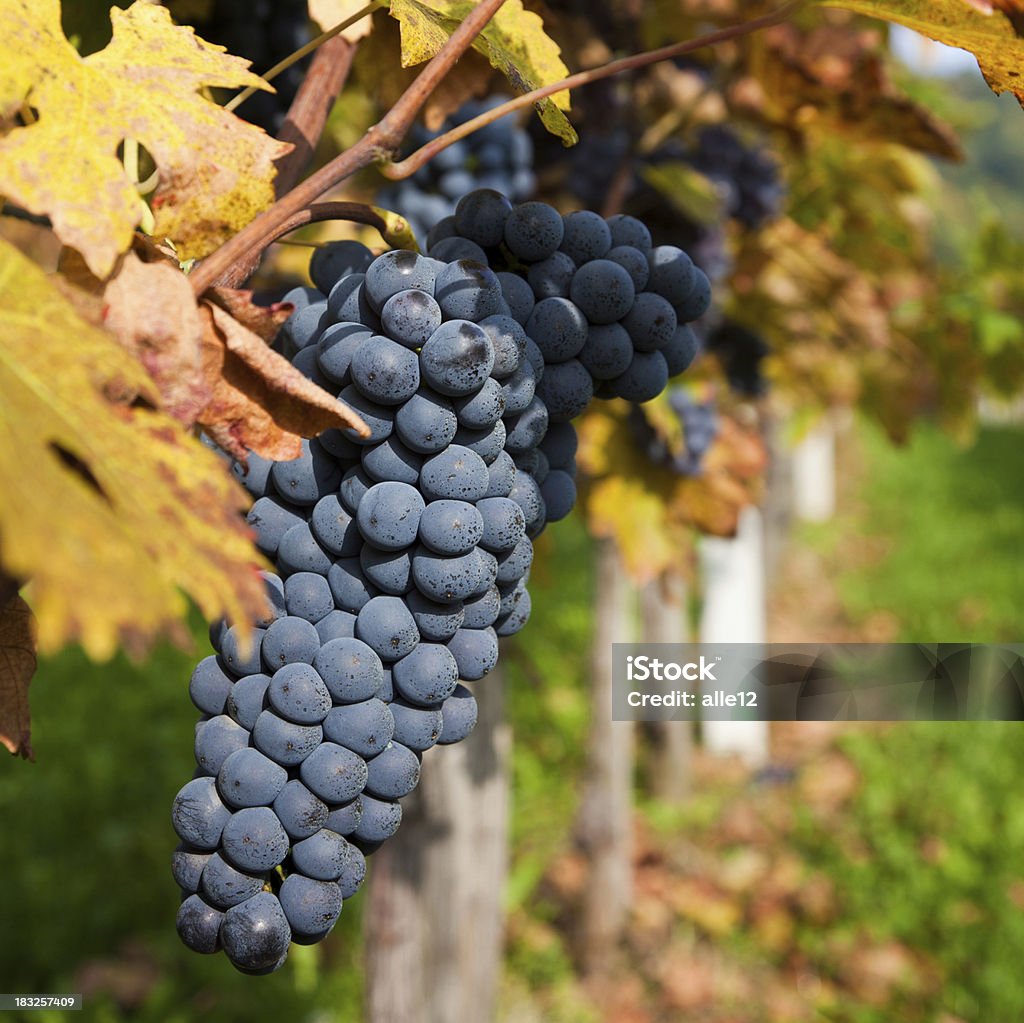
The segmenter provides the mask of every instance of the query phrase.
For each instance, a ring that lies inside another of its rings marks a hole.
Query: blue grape
[[[539,516],[543,514],[544,508],[543,499],[538,485],[531,475],[523,471],[517,470],[509,496],[521,509],[528,529],[530,523],[536,521]]]
[[[466,687],[460,684],[441,707],[442,724],[441,733],[437,740],[439,745],[449,745],[462,741],[474,730],[478,717],[478,707],[474,696]]]
[[[295,841],[309,837],[326,825],[329,817],[328,806],[305,786],[299,779],[292,779],[285,784],[273,803],[273,809],[288,836]]]
[[[373,336],[372,331],[361,323],[349,322],[339,322],[327,327],[319,339],[317,346],[317,360],[320,370],[331,380],[343,387],[351,384],[351,363],[355,354],[363,344]]]
[[[262,644],[266,629],[250,629],[246,638],[239,626],[231,626],[222,638],[220,651],[224,665],[237,676],[251,674],[260,671],[260,657]]]
[[[525,356],[528,340],[524,327],[511,316],[495,315],[484,318],[479,324],[489,338],[494,352],[494,359],[491,371],[492,380],[485,383],[493,383],[493,380],[502,381],[513,375],[519,368]],[[531,297],[531,312],[534,305]]]
[[[392,250],[376,258],[366,271],[365,287],[368,301],[378,314],[390,298],[402,291],[421,290],[433,295],[435,291],[435,269],[433,263],[416,253],[406,250]]]
[[[328,321],[328,306],[326,301],[320,300],[294,312],[282,327],[281,335],[297,349],[301,350],[317,341]]]
[[[605,325],[590,325],[587,341],[579,355],[579,361],[595,380],[611,380],[625,372],[628,368],[634,353],[633,342],[627,330],[619,322]]]
[[[545,453],[538,448],[533,450],[534,464],[531,474],[538,485],[542,485],[550,471],[550,466]]]
[[[452,444],[440,453],[426,460],[420,474],[420,489],[426,500],[452,499],[473,502],[482,498],[488,489],[489,479],[487,465],[478,454],[460,445]]]
[[[645,253],[639,249],[628,245],[617,245],[608,252],[605,259],[615,263],[622,267],[628,274],[633,284],[635,294],[644,290],[648,283],[650,274],[650,268]]]
[[[428,389],[421,389],[404,403],[395,415],[395,429],[400,439],[413,451],[425,454],[435,453],[444,449],[451,443],[459,424],[450,399]]]
[[[444,239],[458,236],[454,215],[447,215],[436,222],[427,234],[426,241],[428,249],[440,241]],[[456,163],[460,163],[462,159],[460,155],[460,143],[455,143],[436,155],[433,162],[435,167],[440,169],[445,165],[445,161],[455,159]],[[451,163],[449,167],[456,165]]]
[[[351,750],[365,758],[372,757],[382,750],[392,738],[394,723],[389,705],[375,697],[358,703],[333,707],[323,724],[325,737],[330,741]]]
[[[338,322],[360,323],[374,331],[379,330],[381,325],[377,313],[370,304],[365,285],[365,274],[353,274],[341,279],[334,287],[328,297],[328,308],[330,316]]]
[[[502,584],[512,583],[523,577],[528,571],[532,563],[533,555],[532,541],[525,534],[514,547],[498,556],[497,583]]]
[[[310,261],[309,272],[314,284],[322,293],[327,294],[340,279],[353,273],[364,273],[374,258],[372,252],[359,242],[347,239],[328,243],[315,250]]]
[[[574,426],[568,422],[550,423],[547,433],[539,446],[547,457],[552,469],[562,469],[574,462],[578,445],[578,438]]]
[[[362,852],[355,844],[347,843],[346,856],[341,873],[336,882],[341,892],[343,899],[348,899],[355,895],[366,875],[366,861]]]
[[[321,646],[334,639],[354,637],[354,625],[357,617],[351,612],[335,609],[315,624]]]
[[[288,614],[303,618],[314,624],[327,615],[334,607],[333,598],[329,586],[325,577],[316,573],[303,572],[290,575],[285,583],[285,588]]]
[[[419,538],[429,550],[442,555],[457,555],[466,554],[476,546],[483,534],[483,520],[480,513],[474,505],[464,501],[444,499],[433,501],[425,507],[419,521]]]
[[[207,776],[192,779],[176,794],[172,809],[172,824],[176,833],[181,840],[196,849],[206,851],[216,850],[220,842],[223,828],[232,814],[218,795],[215,778]]]
[[[291,304],[297,310],[324,300],[325,294],[313,287],[298,286],[289,290],[281,299],[281,304]]]
[[[475,322],[456,318],[442,324],[426,342],[420,352],[420,371],[425,382],[436,391],[447,396],[456,397],[475,393],[489,376],[494,362],[494,352],[487,334]]]
[[[277,490],[284,499],[296,505],[311,506],[326,494],[336,490],[341,478],[341,472],[336,460],[325,451],[316,440],[302,439],[302,453],[299,458],[275,463],[271,472],[271,478]]]
[[[603,257],[612,247],[611,231],[601,216],[590,211],[574,211],[563,216],[564,234],[560,247],[561,251],[567,253],[578,266],[586,262]]]
[[[379,550],[367,543],[360,554],[360,564],[366,578],[382,593],[401,597],[412,589],[411,564],[410,550],[387,551]]]
[[[368,399],[386,406],[401,404],[415,393],[419,386],[419,360],[415,352],[382,335],[375,335],[360,345],[353,356],[350,371],[353,385]]]
[[[194,745],[196,762],[200,772],[207,775],[216,776],[225,760],[230,754],[247,746],[249,739],[249,732],[223,713],[201,724],[197,732]]]
[[[525,577],[512,584],[499,586],[499,591],[501,595],[501,606],[499,614],[499,622],[507,618],[528,595]]]
[[[522,509],[516,501],[506,497],[484,498],[476,504],[476,510],[481,519],[482,525],[479,543],[485,549],[494,553],[499,553],[512,550],[522,539],[525,533],[526,520]]]
[[[501,286],[503,296],[509,308],[511,317],[521,325],[525,325],[535,302],[533,290],[528,282],[518,275],[507,271],[501,271],[496,274]]]
[[[270,572],[260,572],[265,584],[265,591],[269,606],[267,613],[253,623],[258,627],[265,630],[275,621],[286,614],[284,583],[280,577]]]
[[[189,693],[193,703],[202,713],[215,715],[223,713],[233,682],[230,676],[226,674],[218,658],[212,655],[201,660],[192,673],[189,685]]]
[[[303,521],[289,529],[281,540],[277,553],[278,568],[284,574],[299,572],[312,572],[323,575],[327,573],[331,564],[331,558],[328,552],[320,545],[307,522]]]
[[[303,874],[314,879],[324,881],[334,881],[342,875],[348,856],[348,841],[341,836],[325,828],[306,839],[296,843],[292,850],[292,858],[295,868]]]
[[[282,862],[287,854],[289,843],[288,838],[275,813],[267,806],[244,808],[235,812],[225,824],[221,840],[222,852],[232,864],[243,871],[252,872],[268,871]]]
[[[432,295],[424,291],[412,289],[394,294],[384,305],[381,316],[383,327],[389,337],[396,342],[410,349],[419,349],[441,324],[442,317],[441,309]]]
[[[422,455],[411,450],[398,438],[391,436],[386,440],[369,448],[364,448],[362,455],[362,466],[367,476],[372,480],[378,482],[391,481],[413,485],[417,483],[423,460]]]
[[[546,363],[562,363],[578,355],[587,340],[587,319],[579,307],[571,300],[562,297],[542,298],[535,306],[526,325],[527,333],[540,349]]]
[[[581,414],[586,408],[593,396],[593,379],[577,358],[564,362],[547,366],[543,377],[537,385],[536,392],[547,407],[550,422],[567,421]]]
[[[570,298],[588,320],[595,324],[610,324],[625,316],[630,310],[635,299],[636,291],[631,275],[616,262],[606,259],[596,259],[579,267],[573,278],[570,289]],[[538,335],[532,334],[536,341]]]
[[[248,675],[234,684],[226,702],[225,711],[236,721],[245,728],[251,731],[263,707],[264,696],[270,681],[270,676],[263,674]]]
[[[506,415],[514,415],[525,410],[535,398],[537,378],[531,362],[524,362],[515,373],[504,382],[502,389],[505,406]]]
[[[420,761],[415,752],[397,742],[392,741],[384,750],[367,763],[366,791],[377,798],[400,798],[411,792],[418,782],[420,774]]]
[[[226,911],[220,931],[224,950],[233,964],[245,971],[263,971],[277,968],[287,955],[291,932],[278,898],[270,892],[261,892]]]
[[[526,360],[532,367],[535,379],[538,381],[542,379],[545,371],[546,365],[543,354],[535,342],[527,336],[524,356]]]
[[[454,406],[459,425],[468,429],[481,430],[492,428],[501,418],[505,411],[505,400],[501,385],[496,378],[489,378],[475,394],[455,399]]]
[[[220,909],[225,910],[246,900],[263,890],[264,878],[240,871],[227,862],[219,853],[214,853],[205,867],[201,879],[201,893],[205,901]]]
[[[549,417],[547,408],[543,402],[535,397],[527,408],[509,420],[505,448],[513,456],[537,447],[542,440],[549,426]]]
[[[667,299],[653,292],[647,291],[639,294],[627,315],[623,317],[622,324],[630,335],[637,352],[651,352],[663,348],[670,342],[677,327],[677,317],[674,309]]]
[[[274,464],[271,460],[265,459],[253,452],[249,452],[246,464],[236,461],[232,463],[232,473],[254,498],[264,497],[270,489],[270,472]]]
[[[357,523],[362,536],[376,548],[386,551],[398,551],[412,544],[416,538],[425,506],[423,498],[414,487],[402,482],[382,482],[371,487],[360,502],[357,514]]]
[[[370,478],[360,466],[352,466],[343,476],[339,489],[339,498],[342,504],[351,515],[355,515],[362,497],[375,481]],[[358,549],[353,550],[353,555],[358,554]]]
[[[299,769],[300,778],[310,791],[329,804],[345,803],[359,795],[366,783],[366,763],[361,756],[333,742],[325,741],[304,760]],[[302,870],[302,866],[296,861],[296,865]]]
[[[496,665],[498,657],[498,643],[496,634],[493,628],[479,629],[463,629],[457,631],[448,644],[448,648],[455,658],[458,668],[458,677],[466,681],[476,681],[487,675]]]
[[[521,259],[533,263],[546,259],[557,251],[564,237],[565,229],[561,215],[552,207],[545,203],[533,201],[520,204],[509,214],[504,225],[504,240],[510,251]]]
[[[389,595],[373,597],[358,613],[356,627],[356,635],[375,652],[382,661],[387,662],[398,660],[410,652],[419,641],[419,635],[411,613],[402,599]]]
[[[442,729],[442,715],[440,709],[416,706],[399,697],[390,704],[390,708],[394,723],[394,740],[404,746],[416,752],[423,752],[436,744]]]
[[[527,273],[527,280],[537,300],[554,297],[568,297],[573,277],[577,269],[577,265],[567,253],[558,251],[546,258],[531,265]]]
[[[506,438],[506,430],[504,422],[499,419],[489,428],[478,430],[460,426],[455,435],[454,443],[478,454],[486,465],[494,461],[505,446]]]
[[[503,616],[498,619],[495,629],[498,636],[505,637],[513,635],[522,629],[530,617],[531,607],[531,600],[529,592],[524,588],[514,606]]]
[[[636,218],[629,215],[619,214],[608,218],[607,222],[610,232],[611,241],[614,246],[630,246],[645,252],[649,251],[652,246],[652,240],[650,232],[644,223]]]
[[[172,875],[183,893],[193,894],[198,891],[202,872],[206,864],[211,857],[211,853],[193,849],[185,843],[180,843],[172,855]]]
[[[488,189],[479,189],[469,193],[459,200],[455,210],[455,226],[459,234],[484,247],[494,247],[500,243],[505,233],[506,223],[512,212],[512,203],[499,192]]]
[[[331,696],[325,684],[312,666],[302,663],[286,665],[276,672],[267,691],[267,699],[271,708],[279,715],[287,720],[299,725],[312,725],[321,723],[332,705]]]
[[[461,627],[464,619],[464,611],[462,603],[442,604],[429,600],[415,590],[407,596],[407,604],[413,616],[416,626],[424,641],[445,642]]]
[[[516,467],[512,457],[505,452],[501,452],[496,460],[487,467],[489,480],[488,487],[484,495],[485,498],[500,497],[507,497],[511,491],[514,482]]]
[[[567,516],[574,506],[576,498],[576,485],[571,476],[560,470],[554,470],[549,473],[541,486],[541,492],[545,503],[547,520],[552,522],[561,520]]]
[[[699,342],[691,327],[684,323],[679,325],[668,344],[662,349],[661,353],[665,360],[669,378],[677,376],[689,368],[695,358],[699,348]]]
[[[485,264],[487,260],[486,254],[480,246],[471,240],[459,237],[452,237],[442,240],[431,246],[429,250],[431,256],[444,262],[452,262],[462,260],[468,260]]]
[[[394,410],[375,402],[364,396],[358,388],[351,384],[342,390],[338,397],[358,414],[370,430],[369,437],[360,437],[353,428],[345,428],[345,435],[361,446],[376,444],[386,439],[391,434],[394,424]]]
[[[319,881],[300,874],[291,874],[284,881],[278,894],[281,906],[290,928],[292,941],[302,944],[320,941],[331,931],[340,914],[343,902],[341,889],[334,881]]]
[[[649,290],[660,295],[673,305],[681,303],[687,298],[692,289],[694,281],[694,265],[687,253],[675,246],[664,245],[652,248],[648,254],[650,273],[648,285]]]
[[[273,623],[267,631],[262,647],[263,659],[272,672],[288,664],[297,663],[311,663],[320,648],[320,640],[315,626],[304,618],[288,616]]]
[[[349,557],[357,555],[361,546],[361,539],[354,518],[342,504],[336,494],[324,496],[314,507],[310,521],[310,526],[313,536],[324,549],[334,556]]]
[[[379,691],[383,682],[383,667],[381,659],[373,649],[359,638],[333,640],[323,646],[314,662],[314,666],[326,685],[336,703],[360,703],[376,695]]]
[[[481,585],[482,577],[480,563],[476,556],[476,549],[464,555],[450,556],[436,554],[424,547],[419,547],[412,557],[412,577],[418,591],[430,600],[440,603],[451,603],[463,601]]]
[[[220,935],[225,914],[208,904],[198,894],[193,894],[183,901],[178,910],[176,920],[176,929],[183,943],[193,951],[204,954],[211,954],[219,950],[221,946]]]
[[[258,716],[252,731],[253,743],[258,750],[283,767],[293,767],[299,764],[317,748],[322,741],[322,729],[320,725],[301,725],[286,721],[269,710],[264,710]]]
[[[629,368],[621,375],[610,382],[617,396],[633,402],[641,403],[652,399],[664,390],[668,382],[668,371],[666,362],[660,351],[648,352],[636,351]]]
[[[431,706],[440,703],[450,695],[458,681],[458,667],[452,654],[444,643],[419,643],[414,650],[396,663],[392,669],[394,684],[397,693],[409,702],[419,705]]]
[[[684,323],[693,321],[702,316],[710,306],[711,298],[711,286],[707,275],[699,267],[693,267],[693,280],[690,292],[684,299],[676,304],[677,311],[679,320]]]
[[[325,827],[329,830],[346,837],[352,834],[359,825],[362,817],[363,803],[365,796],[361,795],[348,803],[332,808],[328,815]]]
[[[353,838],[374,848],[396,832],[401,822],[402,814],[401,804],[393,800],[379,800],[368,795],[362,795],[362,810],[360,820],[353,834]]]
[[[464,607],[464,627],[472,629],[480,629],[494,624],[500,614],[500,593],[496,586],[491,585],[483,594],[465,602]],[[399,736],[399,741],[405,741]]]
[[[361,610],[370,599],[377,595],[377,588],[367,581],[359,558],[335,560],[328,573],[327,577],[337,608],[356,614]]]
[[[218,791],[224,803],[234,809],[271,805],[287,782],[287,772],[281,767],[256,749],[248,747],[238,749],[230,754],[224,761],[217,776]]]
[[[318,439],[322,447],[332,455],[340,462],[345,462],[358,458],[360,450],[360,446],[354,443],[341,429],[332,428],[318,434]],[[351,381],[345,381],[346,386]]]
[[[247,516],[247,522],[256,532],[256,545],[259,550],[271,557],[276,556],[281,541],[286,533],[293,527],[302,523],[302,518],[295,509],[286,502],[276,497],[267,496],[259,499],[253,504]]]

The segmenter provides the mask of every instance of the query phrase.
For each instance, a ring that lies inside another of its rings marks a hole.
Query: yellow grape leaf
[[[346,20],[366,6],[365,0],[308,0],[309,17],[320,26],[321,30],[326,31]],[[358,21],[339,34],[349,42],[357,42],[372,31],[373,20],[368,16]]]
[[[990,87],[997,93],[1009,91],[1024,105],[1024,43],[1010,17],[1001,11],[991,10],[987,14],[981,4],[962,0],[826,0],[827,5],[901,24],[939,42],[971,52],[977,59],[981,70]],[[1010,9],[1018,20],[1021,12],[1014,4]],[[1004,6],[993,3],[989,7]]]
[[[474,42],[474,47],[488,58],[493,67],[502,72],[518,92],[523,93],[565,78],[569,73],[560,55],[560,48],[546,33],[540,16],[523,8],[522,0],[507,0]],[[461,0],[391,0],[391,13],[401,24],[402,66],[407,67],[418,64],[434,56],[457,26],[474,7],[476,3]],[[570,108],[569,91],[562,91],[537,104],[538,113],[547,130],[560,137],[565,145],[574,145],[579,138],[563,112]]]
[[[30,609],[23,599],[16,593],[0,611],[0,742],[10,753],[30,760],[34,759],[30,741],[30,714],[28,696],[28,688],[36,669],[37,662],[35,650],[35,626]]]
[[[258,561],[241,513],[249,502],[218,455],[202,446],[168,415],[132,401],[138,396],[155,406],[159,394],[141,365],[109,335],[85,322],[40,269],[5,242],[0,242],[0,394],[0,476],[5,482],[0,511],[0,567],[11,577],[29,580],[28,596],[38,621],[40,651],[49,652],[77,640],[94,659],[109,658],[120,644],[138,654],[160,633],[187,644],[189,634],[182,621],[191,597],[206,617],[245,621],[264,612],[265,599]]]
[[[93,274],[106,278],[119,254],[127,250],[141,217],[141,202],[116,153],[125,136],[138,140],[154,157],[161,177],[152,201],[156,236],[173,238],[182,259],[206,255],[273,202],[274,161],[290,149],[200,95],[204,87],[260,86],[263,81],[246,70],[247,62],[197,38],[191,28],[173,26],[167,9],[138,0],[127,10],[112,9],[113,36],[108,47],[83,59],[62,34],[58,0],[0,0],[0,15],[4,29],[4,59],[0,67],[0,114],[9,115],[26,103],[39,114],[35,123],[11,129],[0,141],[0,194],[34,213],[49,216],[60,239],[81,252]]]

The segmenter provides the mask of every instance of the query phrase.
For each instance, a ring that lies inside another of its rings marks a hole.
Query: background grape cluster
[[[498,638],[520,631],[530,617],[529,575],[535,537],[575,503],[576,432],[571,422],[596,395],[647,401],[688,366],[697,346],[687,322],[703,314],[710,300],[708,281],[679,248],[652,245],[648,230],[631,216],[605,219],[586,211],[564,215],[543,203],[514,204],[497,190],[472,191],[430,233],[428,256],[400,250],[376,256],[354,241],[319,248],[309,267],[314,286],[287,295],[297,308],[279,338],[298,368],[360,413],[370,433],[332,429],[303,444],[301,458],[274,463],[254,456],[234,469],[255,500],[248,517],[260,549],[277,563],[278,574],[265,576],[271,609],[247,645],[239,627],[217,622],[210,630],[215,653],[198,664],[189,691],[202,716],[194,737],[197,773],[175,798],[171,821],[182,843],[174,855],[174,875],[184,894],[176,925],[185,944],[199,952],[223,951],[243,972],[271,972],[285,961],[290,941],[311,943],[326,935],[365,875],[365,860],[401,823],[401,800],[417,783],[424,750],[463,739],[476,724],[476,700],[461,682],[482,680],[499,660]]]
[[[701,475],[703,459],[719,432],[720,422],[714,398],[699,400],[686,387],[675,387],[669,395],[669,404],[682,426],[683,440],[682,447],[676,450],[656,431],[640,407],[635,405],[630,408],[629,422],[636,441],[650,460],[681,476],[692,477]]]

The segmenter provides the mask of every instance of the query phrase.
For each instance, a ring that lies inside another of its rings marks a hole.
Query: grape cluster
[[[651,397],[688,363],[693,347],[685,322],[708,304],[706,282],[680,250],[655,249],[639,220],[567,214],[533,202],[516,206],[496,190],[466,195],[435,232],[429,256],[398,250],[377,257],[355,242],[337,242],[316,251],[309,271],[314,284],[285,296],[296,307],[280,339],[297,368],[359,412],[370,435],[334,428],[303,444],[300,458],[274,463],[253,455],[234,471],[255,499],[248,516],[260,550],[276,562],[278,574],[265,577],[271,609],[246,647],[238,627],[217,622],[210,631],[215,652],[196,667],[190,694],[203,716],[195,736],[196,776],[176,797],[171,820],[181,841],[173,869],[183,893],[177,928],[186,945],[202,953],[222,949],[243,972],[270,972],[283,963],[290,941],[314,942],[326,935],[365,874],[365,858],[397,829],[403,797],[417,784],[423,751],[463,739],[476,724],[476,700],[460,682],[479,681],[497,665],[499,638],[519,632],[530,616],[529,576],[534,540],[548,523],[567,516],[575,501],[576,417],[597,391]]]
[[[675,451],[649,422],[642,409],[635,405],[630,409],[629,422],[636,440],[651,461],[681,476],[694,477],[701,475],[703,459],[718,433],[720,424],[714,399],[699,401],[684,387],[677,387],[670,392],[669,403],[683,427],[683,447]]]
[[[489,188],[503,193],[515,200],[524,200],[534,193],[536,180],[533,170],[534,147],[530,135],[520,124],[516,114],[510,114],[446,148],[409,178],[382,189],[376,198],[379,206],[398,212],[407,219],[415,235],[422,240],[431,225],[453,213],[459,198],[477,188]],[[430,132],[422,126],[415,126],[409,136],[410,149],[417,149],[443,133],[505,102],[510,97],[500,95],[468,102],[449,118],[438,132]]]
[[[732,320],[726,318],[709,333],[707,341],[707,350],[718,358],[725,372],[731,388],[739,395],[750,398],[760,397],[767,391],[767,383],[761,372],[762,360],[772,351],[762,336]]]
[[[311,33],[306,0],[214,0],[205,16],[191,21],[203,39],[226,47],[229,53],[249,59],[255,73],[262,74],[311,40]],[[239,116],[261,127],[271,135],[278,135],[288,110],[301,84],[309,62],[308,58],[288,68],[273,80],[274,92],[258,91],[238,108]]]

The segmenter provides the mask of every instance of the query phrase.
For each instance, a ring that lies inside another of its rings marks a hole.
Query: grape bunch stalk
[[[653,247],[646,227],[634,218],[560,213],[541,203],[514,204],[497,190],[470,192],[432,232],[427,256],[399,249],[377,256],[354,242],[339,242],[317,251],[310,267],[314,287],[289,294],[296,308],[281,334],[296,367],[358,411],[370,431],[329,430],[303,444],[301,458],[274,463],[253,455],[235,471],[255,499],[248,516],[259,549],[276,562],[277,573],[265,576],[270,609],[245,644],[239,625],[216,622],[210,632],[215,652],[196,667],[189,691],[202,716],[195,735],[196,776],[176,795],[171,820],[181,841],[172,863],[183,897],[176,925],[184,943],[200,953],[222,950],[242,972],[270,973],[285,961],[290,943],[323,939],[365,876],[365,859],[400,826],[401,800],[417,783],[424,751],[462,740],[476,724],[476,702],[466,685],[484,678],[499,661],[499,639],[520,631],[530,617],[529,575],[535,538],[574,505],[576,434],[571,421],[597,395],[647,401],[688,366],[697,348],[687,321],[703,314],[711,297],[706,279],[679,248]]]

